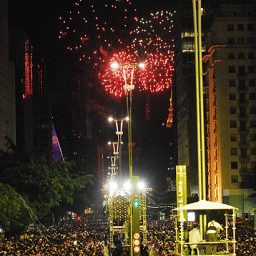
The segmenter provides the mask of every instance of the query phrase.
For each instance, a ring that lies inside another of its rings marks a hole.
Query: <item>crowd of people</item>
[[[66,220],[55,226],[28,229],[18,237],[9,237],[0,242],[0,255],[16,256],[52,256],[50,255],[67,256],[126,256],[130,255],[129,248],[123,245],[123,241],[116,235],[115,240],[116,248],[111,250],[109,244],[108,219],[102,215],[101,211],[97,210],[90,214],[87,214],[78,219]],[[147,244],[141,245],[141,256],[175,256],[175,232],[174,225],[172,220],[155,220],[148,222],[147,229]],[[236,256],[256,256],[256,240],[254,231],[252,227],[238,226],[236,231],[237,235],[237,245]],[[191,250],[189,254],[187,255],[191,255]]]

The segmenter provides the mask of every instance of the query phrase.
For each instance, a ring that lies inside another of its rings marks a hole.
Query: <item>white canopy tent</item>
[[[176,235],[176,249],[177,249],[176,253],[181,256],[186,255],[184,248],[190,244],[189,242],[185,241],[184,236],[184,223],[188,221],[184,218],[184,211],[201,211],[199,212],[206,211],[224,211],[225,219],[225,238],[215,243],[219,244],[225,244],[226,250],[219,254],[218,255],[232,256],[236,255],[235,251],[236,243],[235,234],[236,226],[235,228],[236,220],[236,212],[238,209],[230,205],[209,201],[204,200],[200,200],[200,201],[181,206],[172,210],[177,212],[175,225]],[[203,248],[203,246],[207,246],[210,242],[203,240],[197,244],[200,244]],[[232,230],[232,235],[233,236],[229,237],[229,231],[230,227]],[[232,250],[230,246],[228,245],[232,245]],[[205,255],[207,254],[202,254]]]
[[[234,207],[226,204],[215,202],[203,200],[200,200],[200,201],[188,204],[174,209],[172,209],[177,211],[181,210],[236,210],[238,209]]]

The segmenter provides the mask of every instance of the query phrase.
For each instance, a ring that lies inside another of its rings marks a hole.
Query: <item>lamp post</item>
[[[126,97],[127,113],[129,119],[128,128],[128,152],[129,172],[129,176],[131,181],[133,185],[138,181],[139,177],[137,176],[133,176],[132,147],[132,92],[135,88],[134,83],[134,73],[136,68],[145,69],[145,63],[129,63],[121,64],[117,62],[111,63],[111,68],[115,70],[122,67],[122,74],[124,81],[123,87],[126,93]],[[137,249],[139,247],[135,245],[134,240],[138,241],[138,233],[140,237],[140,226],[138,229],[138,218],[141,206],[133,203],[136,198],[136,194],[133,190],[130,195],[130,209],[129,211],[131,215],[130,218],[130,256],[140,256],[140,250],[134,250],[136,246]]]
[[[195,71],[196,93],[196,101],[197,123],[197,136],[198,158],[198,190],[199,200],[206,200],[206,173],[205,152],[205,143],[204,120],[204,111],[203,88],[203,78],[202,55],[202,40],[201,21],[202,11],[201,4],[201,0],[192,0],[193,10],[194,32],[195,54]],[[206,228],[206,215],[200,215],[200,230],[201,236],[205,232]]]
[[[129,121],[129,117],[128,116],[124,118],[113,118],[111,115],[108,119],[109,122],[115,122],[116,132],[117,138],[118,138],[117,142],[113,142],[113,151],[115,155],[115,152],[118,156],[119,160],[118,168],[119,166],[119,175],[122,176],[122,148],[123,140],[122,142],[123,128],[123,123],[124,121],[128,122]]]
[[[134,73],[136,68],[144,69],[146,64],[142,63],[125,63],[125,64],[114,61],[110,65],[113,70],[116,70],[120,68],[122,69],[122,75],[124,80],[124,84],[123,87],[126,93],[126,97],[127,113],[129,122],[128,125],[128,151],[129,171],[129,175],[131,179],[133,173],[132,164],[132,91],[133,91],[135,87],[133,81],[134,83]]]

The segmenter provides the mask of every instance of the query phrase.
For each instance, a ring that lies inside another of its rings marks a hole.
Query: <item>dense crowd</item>
[[[80,219],[66,220],[56,226],[51,226],[47,228],[38,228],[28,229],[18,237],[14,237],[6,238],[0,242],[0,255],[16,256],[48,256],[52,255],[67,256],[129,256],[129,248],[124,246],[122,238],[117,235],[115,239],[116,248],[110,252],[109,244],[108,227],[107,219],[97,211],[92,214],[85,215]],[[164,221],[150,221],[147,228],[148,232],[148,241],[146,245],[141,246],[141,256],[175,256],[175,234],[173,222],[169,220]],[[256,240],[254,231],[252,227],[238,226],[236,231],[237,233],[237,248],[236,252],[237,256],[256,256]]]

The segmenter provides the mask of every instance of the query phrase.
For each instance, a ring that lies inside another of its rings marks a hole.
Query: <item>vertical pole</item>
[[[133,171],[132,160],[133,160],[132,153],[132,90],[131,90],[128,92],[129,96],[129,106],[128,115],[129,119],[128,130],[128,136],[129,152],[129,173],[130,179],[133,175]]]
[[[126,95],[127,113],[129,118],[128,129],[128,154],[129,172],[129,176],[132,183],[133,185],[134,183],[133,177],[132,160],[132,98],[133,82],[134,72],[135,66],[129,65],[130,64],[123,66],[123,76],[125,80],[125,87],[128,86],[127,88]],[[131,215],[130,218],[130,256],[134,256],[133,247],[133,238],[134,218],[133,205],[134,193],[132,190],[130,197],[130,211]],[[129,71],[131,72],[130,77],[130,85],[127,84],[127,76],[126,72],[130,72]],[[140,254],[135,254],[138,255]]]
[[[202,56],[202,32],[201,25],[202,27],[201,20],[202,15],[201,4],[201,0],[192,0],[193,6],[194,29],[195,47],[195,69],[196,91],[196,98],[197,120],[197,128],[198,158],[198,188],[199,200],[206,200],[206,173],[205,152],[205,148],[204,117],[204,111],[203,88],[203,79]],[[199,222],[200,220],[200,232],[202,237],[206,229],[206,215],[200,215]]]
[[[200,115],[201,135],[201,144],[202,152],[201,150],[202,172],[202,196],[203,200],[206,200],[206,173],[205,152],[205,142],[204,121],[204,110],[203,89],[203,76],[202,55],[202,22],[201,24],[202,15],[201,0],[198,0],[198,34],[199,58],[199,71],[200,99]]]
[[[198,149],[197,153],[198,159],[198,190],[199,200],[203,199],[202,198],[201,176],[202,172],[201,171],[202,166],[201,165],[201,144],[200,137],[201,139],[200,132],[200,103],[199,105],[200,100],[199,81],[198,59],[198,35],[197,16],[197,11],[196,0],[192,0],[193,6],[193,11],[194,31],[194,40],[195,48],[194,46],[195,56],[195,73],[196,93],[196,110],[197,116],[196,114],[197,122],[197,145]]]

